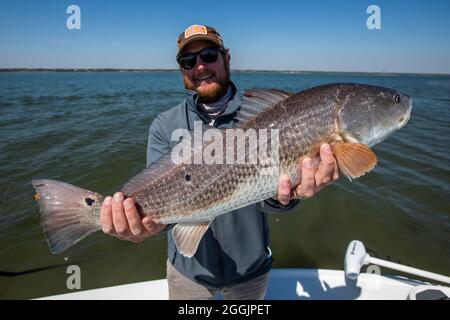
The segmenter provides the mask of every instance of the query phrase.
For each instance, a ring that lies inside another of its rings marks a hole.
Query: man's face
[[[228,51],[223,55],[219,52],[217,60],[213,63],[204,63],[198,55],[197,57],[197,61],[195,66],[191,70],[186,70],[180,67],[183,78],[185,89],[196,91],[200,102],[207,103],[214,102],[220,98],[225,94],[229,84],[229,67],[230,57]],[[214,44],[208,41],[201,40],[188,44],[182,51],[180,55],[197,52],[208,47],[214,46]]]

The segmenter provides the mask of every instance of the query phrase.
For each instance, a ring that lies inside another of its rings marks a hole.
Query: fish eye
[[[394,100],[397,104],[401,102],[401,98],[399,94],[397,94],[394,96]]]

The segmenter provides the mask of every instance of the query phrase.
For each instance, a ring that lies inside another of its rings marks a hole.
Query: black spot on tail
[[[92,205],[95,201],[94,199],[90,198],[85,198],[85,201],[88,206],[92,206]]]

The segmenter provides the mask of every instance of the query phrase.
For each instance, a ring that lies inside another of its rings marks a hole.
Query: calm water
[[[130,177],[144,167],[148,125],[157,114],[177,104],[184,97],[179,74],[174,72],[153,73],[0,73],[0,298],[30,298],[66,292],[66,265],[78,264],[82,271],[82,289],[86,289],[156,279],[165,277],[166,236],[157,236],[138,245],[117,240],[98,232],[61,255],[52,255],[49,251],[42,232],[30,182],[32,178],[54,178],[106,194],[112,194]],[[450,276],[450,159],[449,150],[450,128],[450,77],[401,75],[387,76],[336,74],[234,73],[233,79],[240,90],[253,87],[270,87],[296,91],[324,83],[347,81],[375,84],[396,88],[412,95],[414,104],[411,120],[408,125],[374,149],[380,163],[373,172],[352,183],[342,179],[313,198],[304,202],[295,213],[270,216],[271,246],[277,267],[289,268],[302,267],[342,268],[345,249],[350,240],[359,239],[378,256]]]

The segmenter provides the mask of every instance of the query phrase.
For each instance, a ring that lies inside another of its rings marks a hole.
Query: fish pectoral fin
[[[199,244],[204,235],[208,229],[212,221],[205,221],[207,222],[195,223],[180,223],[176,225],[172,230],[172,235],[178,250],[183,256],[190,258],[195,255]]]
[[[358,143],[340,142],[336,142],[332,147],[333,153],[336,158],[340,171],[351,180],[359,177],[372,170],[376,166],[377,162],[376,155],[372,151],[367,145]]]

